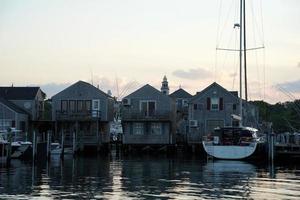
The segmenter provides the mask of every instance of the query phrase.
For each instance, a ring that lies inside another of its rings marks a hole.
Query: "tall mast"
[[[239,108],[240,112],[240,124],[238,125],[242,126],[243,119],[242,112],[243,114],[242,105],[242,48],[243,30],[242,32],[243,26],[243,0],[240,0],[240,45],[239,54],[240,70],[240,100],[239,104],[240,110]]]
[[[244,71],[245,87],[245,98],[246,102],[248,101],[248,97],[247,82],[247,70],[246,53],[246,48],[247,50],[246,45],[246,11],[245,6],[246,8],[245,3],[246,1],[244,0],[243,3],[243,26],[244,42]]]

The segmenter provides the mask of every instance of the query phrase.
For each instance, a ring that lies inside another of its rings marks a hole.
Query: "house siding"
[[[122,111],[123,139],[123,144],[163,144],[174,144],[174,140],[176,112],[175,103],[171,98],[157,90],[149,85],[143,87],[124,98],[130,99],[130,106],[123,106]],[[140,104],[144,101],[155,101],[155,112],[153,116],[147,117],[143,116],[143,112],[141,115]],[[134,132],[135,131],[133,127],[135,123],[139,123],[143,125],[144,129],[144,133],[139,135]],[[161,134],[155,134],[151,133],[151,126],[152,122],[161,127]],[[134,115],[138,112],[138,116]]]
[[[91,85],[82,81],[78,81],[78,82],[74,84],[62,91],[52,97],[52,120],[56,122],[57,135],[64,131],[64,134],[71,135],[74,131],[78,136],[78,140],[79,146],[96,146],[100,144],[109,143],[110,141],[110,128],[109,124],[113,119],[114,108],[113,107],[113,99],[107,95],[103,92]],[[90,111],[77,111],[77,105],[78,101],[90,101]],[[92,104],[92,100],[100,100],[100,105],[99,112],[93,111]],[[61,109],[61,105],[62,101],[67,101],[68,110],[65,115]],[[70,101],[75,101],[75,111],[70,111],[69,108]]]
[[[218,124],[218,126],[232,126],[232,114],[239,115],[239,99],[230,92],[223,88],[219,84],[214,83],[208,87],[200,93],[196,94],[190,102],[189,105],[189,120],[197,120],[198,124],[197,127],[189,127],[189,138],[188,136],[189,143],[199,143],[202,141],[202,137],[207,134],[211,132],[212,127],[208,126],[211,124]],[[244,125],[252,125],[253,128],[257,126],[253,126],[257,120],[258,113],[256,107],[246,104],[250,107],[255,110],[255,116],[253,116],[253,119],[250,124],[248,114],[244,116]],[[223,99],[219,103],[219,110],[212,110],[210,105],[208,105],[208,102],[212,103],[211,98]],[[194,104],[200,105],[202,106],[197,106],[197,109],[195,109]],[[236,105],[236,109],[234,111],[233,107],[234,103]]]

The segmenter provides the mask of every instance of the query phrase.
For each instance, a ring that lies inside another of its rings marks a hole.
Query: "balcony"
[[[101,118],[101,112],[96,110],[84,111],[63,111],[57,110],[56,113],[56,120],[63,121],[83,121],[100,120]]]
[[[122,120],[125,121],[170,121],[175,117],[171,111],[155,111],[150,113],[148,112],[136,111],[132,111],[124,110],[122,114]]]

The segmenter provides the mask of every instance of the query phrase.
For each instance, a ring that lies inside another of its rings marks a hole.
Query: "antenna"
[[[93,71],[90,67],[91,79],[91,84],[94,85],[93,80]]]
[[[119,89],[119,85],[117,75],[115,79],[116,83],[117,96],[117,100],[120,96]]]

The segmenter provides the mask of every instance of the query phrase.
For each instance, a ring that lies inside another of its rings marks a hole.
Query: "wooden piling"
[[[11,158],[12,144],[11,145],[12,141],[12,134],[10,129],[8,132],[8,140],[7,151],[7,155],[6,159],[7,167],[10,167]]]
[[[36,133],[37,132],[33,131],[33,138],[32,147],[32,151],[33,155],[32,153],[32,159],[35,160],[36,158]]]
[[[64,157],[64,132],[62,128],[61,137],[61,147],[62,151],[61,149],[61,156],[60,154],[62,160]]]
[[[75,156],[76,150],[76,134],[74,130],[73,133],[73,146],[72,144],[73,150],[73,156]]]
[[[49,161],[51,154],[51,140],[50,131],[47,131],[47,158]]]

